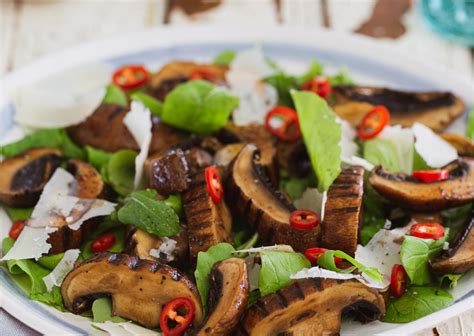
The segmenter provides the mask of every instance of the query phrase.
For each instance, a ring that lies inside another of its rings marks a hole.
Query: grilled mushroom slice
[[[463,205],[474,201],[474,159],[462,158],[451,163],[443,168],[449,170],[449,178],[441,181],[427,183],[419,181],[413,177],[405,174],[395,174],[387,171],[380,167],[374,168],[370,174],[369,181],[372,185],[380,194],[393,203],[401,207],[417,211],[423,211],[432,212]]]
[[[352,166],[342,170],[339,176],[330,187],[327,196],[327,201],[325,206],[324,219],[321,225],[321,246],[331,249],[338,249],[352,255],[354,254],[357,246],[359,227],[361,221],[362,201],[363,191],[364,169],[358,166]]]
[[[474,157],[474,141],[473,141],[468,138],[458,134],[452,133],[443,133],[439,135],[454,147],[455,147],[459,155],[463,156]]]
[[[383,105],[387,107],[390,112],[390,122],[393,124],[399,124],[405,127],[410,127],[413,123],[418,122],[422,123],[436,131],[440,131],[447,127],[464,112],[464,104],[461,99],[449,92],[407,92],[384,88],[357,86],[337,86],[333,88],[333,96],[335,99],[334,111],[342,118],[347,120],[354,126],[359,124],[365,114],[375,105]]]
[[[61,164],[62,154],[58,149],[46,148],[35,148],[26,151],[16,156],[6,159],[0,163],[0,202],[13,207],[29,207],[34,205],[38,200],[43,188],[57,167]]]
[[[441,256],[431,262],[431,267],[434,272],[438,274],[460,274],[465,272],[474,267],[474,208],[473,206],[470,217],[466,221],[465,225],[462,231],[460,231],[453,241],[450,248],[446,251],[443,252]]]
[[[244,259],[230,258],[215,264],[209,277],[210,285],[210,289],[208,293],[208,310],[209,314],[207,319],[199,330],[196,335],[203,336],[208,335],[223,336],[232,334],[243,313],[247,303],[249,289],[247,269]]]
[[[216,152],[215,156],[214,157],[214,163],[219,166],[226,167],[231,163],[240,152],[242,148],[243,148],[245,144],[243,143],[233,143],[225,146]]]
[[[83,263],[68,274],[61,285],[61,293],[65,307],[73,313],[78,314],[90,309],[95,298],[103,296],[110,296],[112,300],[112,306],[113,314],[132,320],[148,328],[154,328],[159,326],[160,314],[163,305],[177,297],[184,297],[189,299],[194,303],[195,309],[194,326],[200,325],[203,314],[199,295],[194,283],[176,269],[164,264],[140,259],[123,254],[102,253]]]
[[[193,175],[188,189],[182,194],[183,206],[188,228],[188,236],[190,256],[192,261],[195,261],[198,253],[207,251],[212,246],[221,242],[232,242],[231,229],[232,231],[232,217],[226,204],[223,199],[215,205],[209,193],[205,176],[205,172],[202,170]]]
[[[288,335],[299,336],[333,335],[339,333],[341,321],[341,315],[349,313],[357,320],[364,323],[379,319],[385,314],[385,303],[383,297],[374,289],[370,288],[355,280],[340,280],[313,278],[309,279],[298,280],[272,294],[262,297],[247,312],[237,334],[244,335]]]
[[[126,245],[125,250],[126,253],[139,258],[149,260],[175,264],[185,260],[188,255],[188,245],[187,230],[185,226],[181,223],[181,229],[177,236],[169,237],[166,241],[169,245],[169,240],[175,241],[176,246],[171,253],[166,254],[165,252],[161,253],[158,257],[150,255],[150,251],[153,249],[160,250],[160,248],[165,243],[165,240],[155,235],[150,234],[145,231],[138,229],[132,225],[127,226],[125,236]]]
[[[77,125],[71,126],[66,130],[74,142],[82,146],[89,145],[107,151],[113,152],[122,149],[126,149],[139,150],[139,147],[126,126],[124,125],[123,120],[129,109],[118,105],[110,104],[102,104],[83,122]],[[153,120],[152,133],[152,140],[150,146],[150,153],[155,153],[166,149],[178,143],[184,139],[185,134],[159,121]]]
[[[48,242],[52,245],[48,253],[51,255],[63,252],[69,249],[78,248],[84,242],[100,221],[99,217],[90,219],[84,222],[78,230],[72,230],[65,219],[57,216],[55,226],[59,226],[58,230],[49,235]],[[76,196],[80,198],[88,199],[92,200],[100,197],[103,192],[105,185],[101,176],[94,167],[84,162],[77,160],[70,160],[67,166],[67,170],[74,175],[77,183],[76,188]],[[83,210],[86,211],[89,209],[90,203],[85,202],[83,205]],[[83,215],[78,213],[78,216]]]
[[[309,230],[302,231],[292,228],[290,224],[290,215],[292,211],[296,209],[282,194],[272,188],[271,184],[260,163],[258,148],[253,144],[247,144],[241,151],[229,168],[228,176],[225,189],[226,197],[234,212],[257,230],[261,239],[270,244],[290,244],[295,250],[302,251],[316,244],[319,239],[319,227]]]

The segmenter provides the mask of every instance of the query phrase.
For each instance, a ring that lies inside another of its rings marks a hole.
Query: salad
[[[341,321],[348,318],[362,322],[408,323],[453,304],[451,289],[474,265],[474,108],[469,112],[465,134],[442,132],[466,112],[462,99],[449,92],[412,92],[358,85],[344,68],[332,75],[315,59],[304,73],[290,74],[256,48],[239,52],[223,51],[209,65],[174,60],[155,72],[141,64],[128,64],[115,69],[103,94],[95,94],[80,103],[83,114],[51,113],[61,126],[48,127],[48,116],[25,118],[24,110],[35,106],[17,97],[18,125],[23,137],[0,146],[0,224],[10,229],[3,241],[1,265],[29,298],[63,311],[88,317],[95,328],[108,331],[118,327],[136,334],[191,335],[319,335],[340,333]]]

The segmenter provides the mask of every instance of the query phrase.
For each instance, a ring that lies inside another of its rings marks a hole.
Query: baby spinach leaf
[[[440,310],[450,305],[453,301],[453,297],[448,292],[436,287],[429,287],[411,286],[402,297],[389,302],[384,320],[384,322],[393,323],[405,323],[410,322]]]
[[[61,260],[64,256],[64,253],[59,253],[57,254],[44,256],[39,258],[37,261],[40,265],[50,270],[53,270]]]
[[[31,215],[33,211],[33,208],[14,208],[3,205],[2,206],[5,210],[9,216],[12,221],[24,220],[28,219]]]
[[[128,321],[118,316],[113,316],[111,299],[107,297],[97,299],[93,301],[92,307],[93,321],[96,323],[102,323],[107,321],[111,321],[117,323],[124,322]]]
[[[120,150],[114,153],[110,158],[106,166],[106,172],[107,180],[118,194],[125,196],[133,191],[135,171],[135,160],[137,153],[132,150],[127,149],[123,150]]]
[[[141,102],[145,107],[149,109],[152,114],[158,116],[159,118],[162,114],[163,108],[163,103],[157,99],[149,95],[142,92],[137,91],[137,92],[132,93],[130,97],[132,100]]]
[[[233,61],[236,55],[236,52],[232,50],[225,50],[221,52],[214,58],[213,63],[216,65],[225,66],[229,66]]]
[[[196,280],[197,287],[200,294],[202,303],[204,307],[206,306],[207,296],[209,288],[209,281],[208,277],[213,267],[216,262],[230,258],[233,256],[232,253],[235,250],[231,244],[225,243],[220,243],[209,248],[206,252],[199,252],[197,258],[196,269],[194,273]]]
[[[450,284],[449,285],[450,288],[454,288],[457,286],[458,280],[465,274],[445,274],[437,277],[438,283],[441,287],[444,283]]]
[[[311,92],[304,92],[292,90],[291,94],[295,104],[303,137],[318,183],[318,188],[320,192],[327,191],[332,183],[337,177],[341,170],[341,160],[340,158],[341,148],[339,144],[341,139],[341,128],[340,124],[336,122],[336,118],[334,113],[329,107],[324,99]]]
[[[275,292],[279,289],[288,285],[291,281],[290,276],[298,272],[304,268],[309,268],[311,265],[308,259],[301,254],[294,252],[272,251],[260,251],[261,263],[261,270],[259,276],[259,289],[262,296]]]
[[[111,84],[106,87],[106,91],[105,95],[103,99],[103,103],[108,104],[114,104],[126,107],[128,106],[128,99],[126,93],[117,86]]]
[[[164,122],[181,129],[196,133],[205,134],[210,134],[220,129],[227,123],[233,108],[237,106],[239,101],[238,98],[232,95],[225,89],[203,80],[193,80],[180,85],[175,88],[166,96],[161,117]]]
[[[473,141],[474,141],[474,106],[470,111],[468,115],[467,127],[466,130],[466,136]]]
[[[106,166],[110,160],[111,156],[112,158],[113,153],[104,151],[90,146],[85,146],[86,157],[89,164],[93,165],[99,172],[102,168],[102,167]]]
[[[180,229],[178,216],[173,209],[164,202],[156,199],[157,193],[153,190],[145,190],[131,193],[130,195],[125,198],[123,207],[118,210],[118,220],[124,224],[132,224],[143,230],[161,237],[169,237],[178,234]]]

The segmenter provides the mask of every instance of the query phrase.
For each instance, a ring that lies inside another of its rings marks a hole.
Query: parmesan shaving
[[[175,260],[176,254],[177,241],[166,237],[161,237],[162,243],[158,249],[151,249],[149,252],[150,256],[163,259],[163,255],[165,257],[164,259],[169,262]]]
[[[140,152],[135,160],[135,169],[134,188],[136,189],[139,187],[143,173],[143,166],[148,154],[148,153],[152,137],[151,129],[152,131],[151,113],[141,102],[133,101],[132,100],[130,113],[128,112],[123,121],[125,125],[129,130],[140,148]]]
[[[142,327],[137,325],[130,322],[124,322],[116,323],[109,321],[102,323],[92,323],[93,326],[108,333],[113,336],[158,336],[162,335],[162,333],[148,329]]]
[[[48,252],[52,245],[47,242],[50,233],[57,231],[57,228],[45,227],[47,228],[35,228],[26,225],[23,229],[12,248],[9,251],[1,260],[3,261],[8,260],[14,260],[29,259],[33,258],[37,259]]]
[[[66,251],[62,259],[52,271],[53,272],[42,278],[49,293],[53,288],[55,286],[59,287],[62,283],[67,274],[74,268],[74,264],[78,258],[80,254],[80,249],[72,249]]]

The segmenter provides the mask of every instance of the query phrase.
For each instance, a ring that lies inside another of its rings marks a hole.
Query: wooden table
[[[396,46],[400,49],[419,57],[436,61],[462,76],[474,80],[474,52],[469,48],[449,42],[430,32],[422,22],[416,3],[409,0],[66,0],[0,0],[0,76],[5,74],[51,52],[72,46],[76,44],[114,34],[140,30],[165,25],[190,25],[209,23],[220,23],[240,25],[247,24],[267,24],[298,25],[310,30],[325,28],[349,32],[356,31],[379,39],[380,43]],[[474,310],[440,325],[433,329],[423,331],[420,335],[438,334],[443,335],[473,334]],[[13,322],[3,311],[2,320]]]

